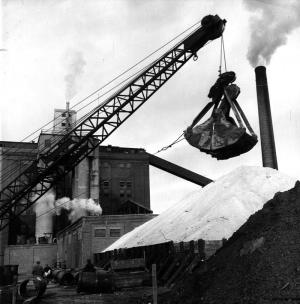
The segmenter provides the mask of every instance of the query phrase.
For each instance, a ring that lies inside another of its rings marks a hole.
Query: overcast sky
[[[255,131],[259,135],[254,67],[258,63],[266,63],[279,170],[290,176],[300,178],[300,163],[299,159],[300,145],[300,89],[299,78],[300,58],[299,1],[227,0],[222,1],[214,0],[84,0],[2,0],[1,11],[1,42],[0,46],[1,82],[1,119],[0,130],[1,140],[18,141],[53,119],[54,108],[65,108],[66,97],[70,98],[71,106],[102,86],[131,66],[209,14],[216,14],[227,20],[224,36],[228,69],[236,72],[241,93],[238,99]],[[128,147],[141,147],[152,153],[169,144],[177,138],[209,100],[207,94],[210,87],[216,80],[218,73],[220,42],[219,38],[198,51],[199,60],[188,63],[140,109],[111,136],[103,143]],[[218,161],[192,147],[187,142],[183,141],[159,156],[210,178],[215,179],[242,165],[261,165],[260,142],[250,153],[225,161]],[[160,212],[199,187],[156,169],[151,169],[151,205],[154,212]],[[70,89],[70,80],[74,85]]]

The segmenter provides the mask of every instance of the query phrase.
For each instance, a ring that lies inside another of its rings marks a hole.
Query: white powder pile
[[[276,192],[288,190],[294,186],[296,179],[287,176],[271,168],[255,167],[248,167],[244,166],[239,168],[220,178],[216,181],[203,188],[190,194],[184,199],[162,213],[158,216],[133,230],[122,237],[106,249],[106,251],[121,248],[127,248],[162,243],[171,240],[175,242],[196,240],[200,239],[211,240],[219,240],[223,238],[229,238],[241,225],[245,223],[250,215],[262,208],[264,204],[274,196]]]

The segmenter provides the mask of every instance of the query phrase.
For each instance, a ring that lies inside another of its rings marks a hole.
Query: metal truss
[[[0,230],[6,227],[10,221],[17,217],[29,208],[55,184],[59,180],[72,170],[124,122],[172,77],[190,58],[194,56],[198,50],[210,40],[220,37],[224,29],[225,21],[216,16],[212,16],[214,20],[209,26],[201,27],[170,50],[153,63],[111,97],[97,107],[85,118],[59,140],[44,153],[39,155],[37,159],[31,165],[0,192]]]

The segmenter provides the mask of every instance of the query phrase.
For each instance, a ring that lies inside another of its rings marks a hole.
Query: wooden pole
[[[16,304],[17,294],[17,285],[14,284],[13,286],[12,293],[12,304]]]
[[[157,281],[156,268],[156,264],[152,264],[152,279],[153,295],[153,304],[157,304]]]

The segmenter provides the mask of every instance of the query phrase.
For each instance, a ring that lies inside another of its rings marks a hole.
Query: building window
[[[109,181],[103,181],[103,188],[109,188]]]
[[[120,197],[124,197],[126,195],[127,197],[131,197],[132,193],[132,181],[121,181],[119,182],[120,188]]]
[[[126,184],[127,189],[131,189],[132,187],[132,182],[131,181],[127,181]]]
[[[110,186],[110,182],[108,181],[103,181],[102,183],[104,196],[109,196],[109,192],[110,192],[109,190]]]
[[[124,182],[126,181],[120,181],[119,185],[120,183],[120,188],[125,188],[126,183]]]
[[[95,229],[94,230],[94,236],[97,237],[106,237],[106,229],[104,228],[97,228]]]
[[[121,168],[127,168],[127,169],[131,168],[131,164],[129,163],[120,163],[119,166]]]
[[[68,244],[71,244],[72,240],[72,235],[70,232],[68,235]]]
[[[121,235],[121,229],[119,228],[110,228],[110,237],[120,237]]]

